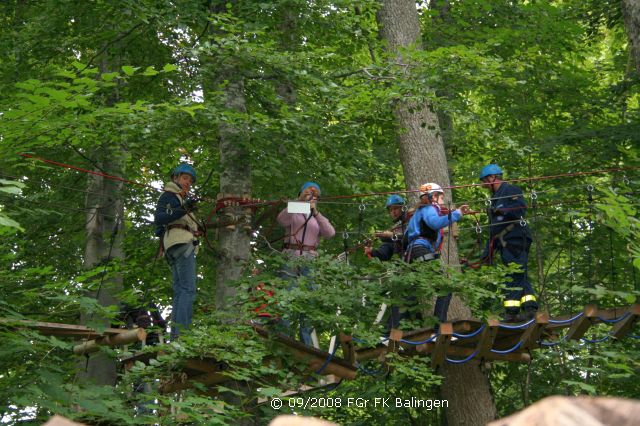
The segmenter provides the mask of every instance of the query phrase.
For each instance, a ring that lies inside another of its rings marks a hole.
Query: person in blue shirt
[[[420,186],[420,199],[421,203],[411,219],[405,233],[408,244],[404,259],[409,263],[434,260],[439,258],[443,239],[443,228],[461,220],[468,211],[468,205],[462,205],[458,209],[444,213],[442,206],[444,201],[444,191],[438,184],[428,183]],[[437,297],[434,311],[434,315],[442,322],[446,321],[448,309],[451,298],[451,294]]]
[[[503,171],[497,164],[490,164],[482,168],[479,178],[483,184],[492,194],[487,213],[489,220],[490,236],[483,257],[489,264],[493,263],[496,252],[500,252],[502,263],[506,265],[515,263],[521,266],[521,272],[515,273],[510,276],[511,280],[507,284],[508,289],[503,302],[505,310],[504,322],[514,322],[534,318],[538,308],[537,299],[528,278],[527,270],[529,249],[532,241],[530,230],[525,220],[527,206],[521,189],[502,180]]]
[[[164,190],[157,203],[154,218],[156,226],[156,234],[161,240],[161,250],[171,269],[173,280],[173,292],[171,340],[175,340],[182,330],[188,329],[192,321],[193,309],[196,293],[196,262],[195,257],[198,250],[198,238],[205,232],[193,214],[194,202],[189,196],[191,186],[196,182],[196,173],[194,167],[184,162],[175,168],[171,175],[171,181],[165,184]]]

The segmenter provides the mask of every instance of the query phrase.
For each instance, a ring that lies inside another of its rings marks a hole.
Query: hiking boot
[[[515,310],[510,309],[506,310],[505,314],[501,320],[502,322],[509,323],[513,323],[518,322],[522,319],[519,318],[518,311],[516,310]]]
[[[525,307],[523,312],[520,314],[524,321],[527,321],[535,318],[538,310],[537,306],[528,306],[526,307]]]

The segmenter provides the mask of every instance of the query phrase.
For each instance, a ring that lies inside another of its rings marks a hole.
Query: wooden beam
[[[100,337],[104,335],[115,335],[125,333],[130,330],[126,329],[114,328],[107,328],[101,333],[83,325],[78,325],[58,323],[45,322],[26,320],[18,320],[7,318],[0,318],[0,324],[10,327],[24,327],[39,330],[37,331],[44,335],[52,335],[76,337],[83,337],[89,339]]]
[[[490,318],[487,322],[486,328],[482,331],[476,348],[478,352],[477,358],[482,359],[488,359],[492,355],[491,348],[492,348],[499,329],[500,321],[494,318]]]
[[[544,329],[548,324],[549,318],[549,314],[546,312],[538,312],[535,318],[535,322],[529,325],[522,335],[521,338],[522,343],[521,348],[531,350],[540,347],[539,343],[540,337]]]
[[[594,319],[598,316],[598,307],[595,305],[587,305],[584,310],[582,317],[574,321],[566,335],[566,340],[578,340],[582,338],[592,324]]]
[[[135,328],[115,335],[110,335],[87,341],[75,346],[73,350],[74,354],[79,355],[83,355],[98,351],[102,345],[111,347],[128,344],[133,342],[146,340],[147,332],[141,328]]]
[[[435,369],[441,365],[445,361],[445,357],[447,353],[453,332],[453,328],[452,323],[446,322],[440,324],[439,330],[439,334],[436,340],[436,344],[431,356],[431,366]]]
[[[187,378],[180,374],[175,374],[172,379],[160,385],[159,388],[160,393],[169,393],[184,390],[193,387],[193,382],[199,383],[205,386],[210,386],[222,383],[230,379],[221,372],[213,372],[211,373],[205,373]]]
[[[356,356],[355,349],[352,336],[350,336],[340,333],[340,341],[343,353],[343,357],[346,362],[351,365],[355,365],[356,361]]]
[[[629,315],[624,319],[614,325],[612,329],[612,336],[618,339],[620,339],[626,336],[640,317],[640,304],[634,304],[627,311]]]

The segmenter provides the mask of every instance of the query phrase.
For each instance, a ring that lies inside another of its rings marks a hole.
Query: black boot
[[[519,318],[518,314],[519,310],[516,308],[508,308],[505,310],[505,314],[502,319],[502,322],[509,323],[519,322]]]
[[[533,319],[536,315],[538,310],[538,306],[532,305],[534,306],[524,306],[522,316],[525,321],[527,321]]]

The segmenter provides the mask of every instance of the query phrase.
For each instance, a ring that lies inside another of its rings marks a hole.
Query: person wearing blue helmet
[[[277,221],[286,231],[284,242],[283,253],[290,258],[304,257],[306,259],[313,259],[318,256],[317,248],[322,238],[332,238],[335,234],[335,229],[327,218],[318,211],[317,202],[321,192],[320,185],[315,182],[309,181],[302,185],[298,194],[298,201],[310,202],[310,213],[289,213],[287,206],[278,214]],[[288,289],[290,290],[296,287],[299,276],[307,276],[311,273],[308,267],[294,267],[286,264],[281,270],[280,277],[290,282]],[[304,315],[301,315],[297,318],[300,324],[300,340],[306,345],[318,347],[316,334]],[[288,330],[291,328],[288,320],[281,320],[282,326]]]
[[[194,168],[185,162],[175,168],[171,174],[171,181],[165,184],[163,192],[156,205],[154,220],[156,227],[156,234],[161,240],[161,250],[172,272],[173,282],[173,300],[171,318],[171,340],[176,339],[182,330],[188,329],[192,321],[194,303],[196,292],[196,265],[195,258],[198,248],[199,238],[203,233],[202,228],[193,214],[194,204],[189,195],[192,186],[196,181],[196,173]]]
[[[479,177],[483,184],[492,194],[490,204],[487,209],[490,236],[483,257],[488,264],[493,264],[495,253],[500,252],[501,260],[504,265],[515,263],[521,267],[521,271],[510,276],[503,303],[505,310],[504,322],[514,322],[534,318],[538,308],[537,299],[528,278],[527,270],[529,249],[532,241],[531,234],[525,219],[527,206],[521,189],[502,180],[503,171],[497,164],[489,164],[482,168]]]
[[[393,194],[387,197],[385,205],[388,211],[390,217],[393,223],[393,228],[389,231],[376,232],[374,235],[381,240],[382,244],[376,250],[369,246],[364,247],[365,255],[377,258],[382,261],[387,261],[391,259],[394,254],[398,254],[401,258],[403,254],[402,237],[407,223],[409,219],[407,212],[406,201],[403,197],[397,194]]]

